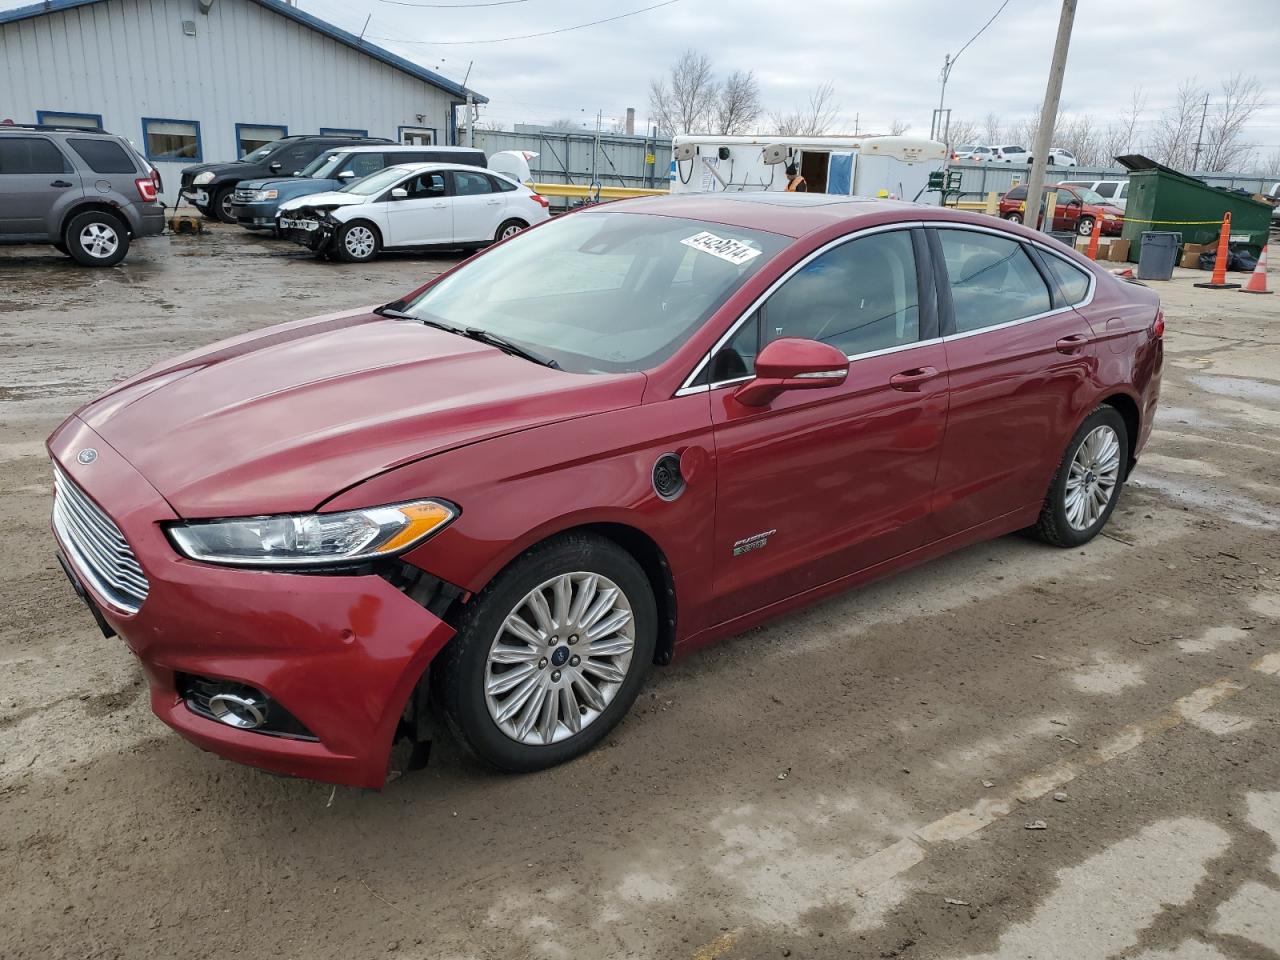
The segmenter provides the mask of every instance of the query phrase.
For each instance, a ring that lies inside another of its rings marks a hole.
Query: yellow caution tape
[[[1166,225],[1222,225],[1223,219],[1200,221],[1149,220],[1124,216],[1125,222]]]

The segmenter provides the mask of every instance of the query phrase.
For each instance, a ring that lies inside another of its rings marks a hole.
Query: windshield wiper
[[[459,332],[468,338],[489,344],[507,353],[553,369],[559,369],[559,364],[554,360],[521,346],[499,335],[480,328],[468,327]]]
[[[406,312],[392,308],[388,305],[383,305],[373,309],[372,312],[378,315],[392,319],[405,319],[420,320],[420,318]]]

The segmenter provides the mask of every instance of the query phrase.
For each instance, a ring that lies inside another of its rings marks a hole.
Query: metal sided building
[[[467,102],[466,88],[279,0],[47,0],[41,3],[0,12],[0,121],[99,127],[132,140],[160,169],[168,201],[175,198],[181,167],[200,162],[229,161],[285,134],[361,133],[407,143],[456,143],[455,107]],[[488,100],[471,93],[477,104]]]

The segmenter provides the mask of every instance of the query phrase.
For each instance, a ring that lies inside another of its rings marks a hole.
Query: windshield
[[[266,144],[241,158],[241,162],[251,163],[260,162],[265,159],[273,152],[284,144],[285,140],[277,140]]]
[[[648,369],[670,357],[744,282],[792,241],[777,234],[711,223],[653,215],[593,211],[570,214],[550,222],[466,264],[406,306],[404,312],[421,319],[490,331],[556,361],[563,370],[580,373],[628,372]]]
[[[320,178],[330,178],[333,172],[341,162],[346,153],[340,151],[330,151],[321,154],[309,163],[299,172],[298,176]]]
[[[341,188],[339,192],[348,193],[365,196],[374,195],[392,186],[398,181],[407,175],[411,171],[403,167],[388,167],[354,181]]]

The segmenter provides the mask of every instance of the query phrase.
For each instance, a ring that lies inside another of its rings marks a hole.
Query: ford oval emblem
[[[89,447],[81,450],[77,455],[78,462],[85,465],[95,462],[98,457],[98,453],[95,448]]]

